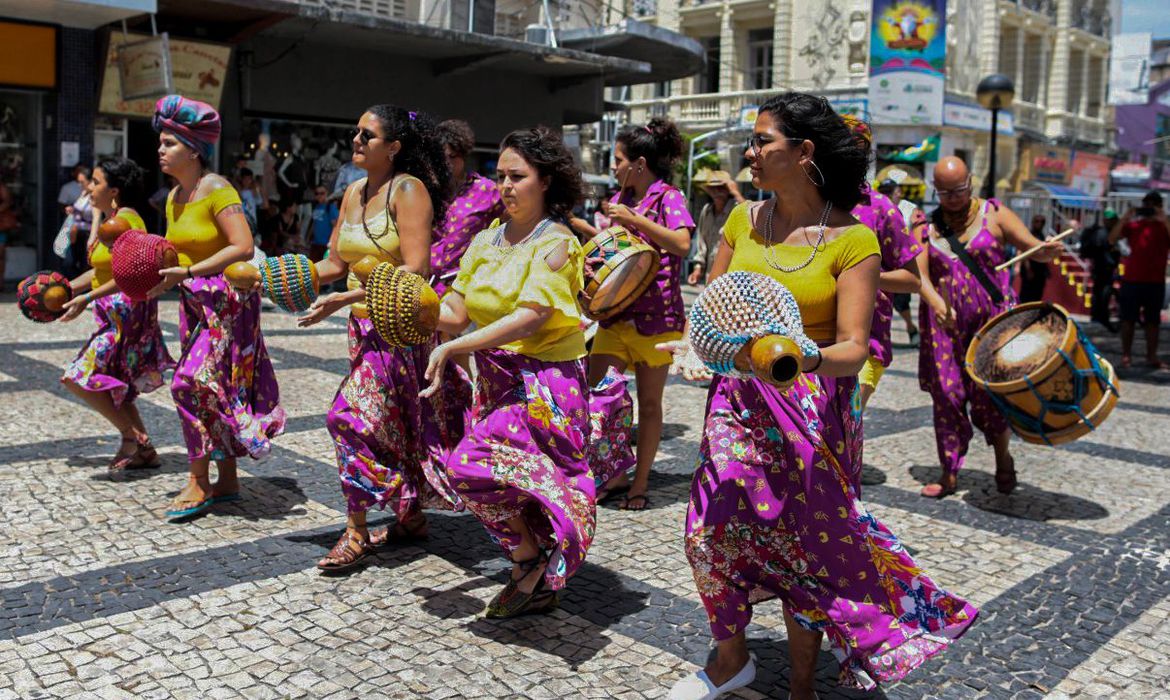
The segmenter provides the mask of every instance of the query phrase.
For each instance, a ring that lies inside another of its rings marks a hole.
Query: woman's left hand
[[[73,320],[79,316],[87,307],[90,301],[89,293],[76,296],[69,301],[62,307],[65,312],[59,319],[62,322],[68,322]]]
[[[634,226],[636,222],[640,217],[628,206],[621,204],[611,204],[608,209],[607,213],[612,222],[628,228]]]
[[[340,293],[332,293],[316,299],[308,311],[297,319],[297,323],[298,327],[308,327],[316,324],[335,313],[346,305]]]
[[[146,294],[150,298],[156,298],[176,286],[184,279],[188,276],[189,268],[176,266],[177,267],[165,268],[159,271],[162,280]]]
[[[444,343],[437,346],[430,354],[426,371],[424,376],[431,383],[419,393],[419,398],[428,398],[434,395],[441,387],[444,367],[451,357],[450,343]]]

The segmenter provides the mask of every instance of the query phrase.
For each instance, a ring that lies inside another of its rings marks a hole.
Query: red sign
[[[1110,169],[1113,161],[1107,156],[1083,152],[1077,152],[1073,157],[1070,170],[1071,174],[1070,185],[1092,196],[1103,196],[1108,189]]]

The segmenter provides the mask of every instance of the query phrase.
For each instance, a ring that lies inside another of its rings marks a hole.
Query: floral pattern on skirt
[[[587,437],[593,433],[592,422],[619,432],[627,423],[618,416],[622,406],[630,407],[624,380],[610,379],[589,392],[583,360],[547,362],[498,349],[476,352],[477,380],[473,422],[447,463],[448,478],[460,497],[510,559],[521,538],[505,521],[522,516],[541,547],[550,553],[544,579],[551,590],[561,589],[583,562],[594,535],[596,511],[594,476],[588,458]],[[628,429],[625,437],[609,435],[610,445],[629,445]]]
[[[124,402],[132,401],[141,393],[149,393],[165,384],[164,372],[174,369],[176,365],[163,340],[157,314],[158,306],[157,299],[139,303],[132,302],[120,291],[93,301],[93,314],[98,326],[76,357],[65,369],[62,379],[70,381],[87,391],[96,392],[109,391],[115,406],[120,407]]]
[[[418,398],[419,391],[429,384],[424,376],[434,341],[405,348],[392,348],[379,336],[368,319],[351,315],[349,323],[350,373],[341,383],[326,421],[336,449],[340,479],[349,512],[364,512],[372,508],[384,509],[392,500],[399,520],[407,520],[423,508],[461,509],[461,503],[447,481],[445,466],[447,458],[463,436],[465,418],[471,406],[472,386],[462,369],[450,362],[445,369],[443,388],[429,399]]]
[[[727,639],[743,631],[751,619],[753,603],[779,596],[795,619],[806,629],[824,631],[840,664],[842,686],[871,689],[879,682],[896,681],[965,632],[979,612],[968,603],[938,587],[909,555],[895,536],[869,513],[857,497],[855,451],[845,437],[855,430],[849,400],[855,379],[804,375],[785,393],[759,381],[717,377],[711,386],[699,468],[693,480],[686,529],[686,552],[716,640]]]
[[[221,275],[184,280],[180,287],[180,341],[183,350],[170,387],[179,414],[190,461],[205,458],[219,460],[243,456],[262,457],[270,451],[272,438],[284,431],[285,413],[279,404],[279,388],[260,328],[260,297],[258,293],[239,293]]]

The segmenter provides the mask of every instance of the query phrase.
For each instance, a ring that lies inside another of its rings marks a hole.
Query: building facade
[[[964,156],[981,182],[988,170],[990,115],[977,104],[975,90],[982,76],[1004,72],[1015,81],[1016,99],[1010,114],[1001,115],[996,180],[1018,186],[1043,146],[1057,146],[1069,151],[1105,152],[1109,149],[1110,115],[1105,103],[1110,41],[1119,4],[1116,0],[949,0],[946,17],[947,36],[945,114],[941,124],[873,127],[879,167],[883,156],[941,133],[941,153]],[[666,84],[638,86],[628,98],[629,119],[637,124],[659,113],[671,116],[685,132],[698,133],[736,125],[743,110],[784,89],[823,94],[843,110],[867,113],[871,0],[637,0],[626,4],[623,10],[696,39],[703,45],[709,62],[700,75]],[[742,165],[733,140],[719,149],[726,168],[734,172]],[[930,163],[923,174],[929,182]]]

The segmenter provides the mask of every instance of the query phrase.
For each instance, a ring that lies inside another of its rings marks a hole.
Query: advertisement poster
[[[1076,152],[1073,157],[1070,168],[1070,186],[1092,196],[1103,196],[1107,191],[1112,161],[1110,157],[1092,153]]]
[[[171,38],[169,42],[169,60],[174,92],[209,104],[219,109],[231,54],[231,46]],[[100,94],[99,111],[104,114],[149,118],[154,114],[155,97],[129,100],[122,100],[122,84],[118,60],[119,48],[122,44],[140,42],[150,38],[146,35],[113,31],[110,35]]]
[[[1071,153],[1068,148],[1038,144],[1028,144],[1020,151],[1019,176],[1019,187],[1028,182],[1037,182],[1064,185],[1069,184],[1070,159]]]
[[[1150,61],[1152,41],[1152,33],[1130,33],[1113,36],[1110,57],[1108,93],[1108,103],[1112,105],[1147,104],[1150,85]]]
[[[943,125],[946,38],[945,31],[946,0],[874,0],[872,16],[869,87],[869,104],[872,123],[886,125]]]
[[[124,100],[132,100],[147,97],[160,97],[173,91],[168,36],[165,32],[159,36],[140,41],[120,44],[117,51],[121,90],[120,96]]]

